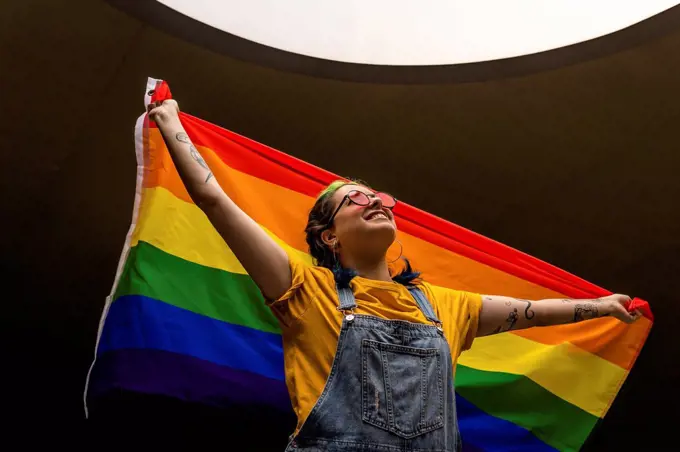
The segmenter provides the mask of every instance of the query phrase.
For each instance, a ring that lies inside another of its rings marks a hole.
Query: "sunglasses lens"
[[[364,193],[360,191],[351,191],[348,196],[351,202],[357,205],[364,206],[369,205],[370,201],[369,197]]]
[[[394,207],[396,203],[396,201],[394,197],[386,193],[380,193],[380,192],[375,195],[382,201],[382,205],[386,208],[390,208],[390,209]]]

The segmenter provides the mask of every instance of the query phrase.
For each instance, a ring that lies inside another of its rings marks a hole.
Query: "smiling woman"
[[[377,0],[369,2],[353,0],[319,2],[312,0],[252,0],[247,2],[228,0],[218,2],[207,0],[157,0],[167,6],[189,17],[223,31],[257,43],[292,53],[341,62],[380,65],[444,65],[479,62],[520,56],[550,50],[607,35],[644,20],[678,4],[673,0],[602,0],[594,2],[589,0],[517,0],[511,1],[479,0],[474,2],[459,0],[434,0],[423,2],[404,0]]]

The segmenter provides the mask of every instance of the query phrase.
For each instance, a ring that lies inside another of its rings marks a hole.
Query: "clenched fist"
[[[158,124],[171,122],[179,117],[178,113],[180,110],[178,104],[175,100],[170,99],[160,102],[152,102],[149,104],[147,109],[150,119],[154,121]]]
[[[604,312],[609,315],[618,319],[626,323],[631,323],[639,319],[642,315],[640,311],[636,310],[632,313],[627,312],[627,307],[631,300],[629,296],[618,294],[614,294],[609,296],[600,298],[599,301],[605,306],[602,306]]]

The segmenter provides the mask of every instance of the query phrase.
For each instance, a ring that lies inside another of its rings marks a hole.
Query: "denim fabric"
[[[340,333],[334,360],[325,388],[299,432],[289,443],[286,451],[432,451],[451,452],[461,450],[455,410],[455,397],[450,350],[441,330],[438,326],[395,320],[386,320],[370,316],[354,314],[355,301],[350,289],[340,289],[341,309],[345,316]],[[439,323],[426,297],[417,289],[410,291],[418,290],[421,294],[414,294],[420,308],[433,323]]]

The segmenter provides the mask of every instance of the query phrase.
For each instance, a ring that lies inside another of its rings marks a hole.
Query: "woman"
[[[460,352],[470,347],[475,337],[540,325],[554,325],[610,315],[628,323],[638,319],[639,313],[629,314],[624,307],[630,298],[621,294],[592,300],[543,300],[539,302],[449,290],[420,281],[406,260],[405,270],[393,277],[386,259],[386,251],[395,240],[396,230],[392,209],[396,201],[389,194],[377,193],[362,184],[340,182],[332,184],[320,195],[310,213],[305,233],[316,267],[308,267],[292,258],[224,193],[180,123],[175,100],[149,105],[150,117],[157,123],[180,175],[193,201],[202,209],[260,289],[282,326],[286,381],[298,424],[286,450],[419,450],[456,451],[461,447],[456,418],[453,370]]]

